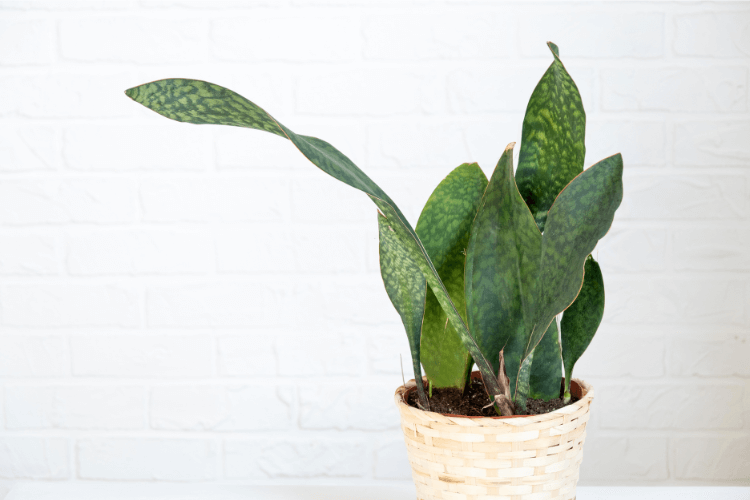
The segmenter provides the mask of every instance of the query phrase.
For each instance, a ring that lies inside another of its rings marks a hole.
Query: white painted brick
[[[710,176],[696,175],[664,176],[626,175],[623,181],[624,189],[624,197],[616,216],[617,220],[729,220],[746,218],[748,213],[748,203],[747,180],[743,175],[717,175]]]
[[[198,232],[181,232],[165,230],[125,231],[100,230],[83,232],[79,231],[68,235],[66,264],[69,272],[75,275],[136,274],[204,274],[210,272],[214,266],[213,242],[210,235]]]
[[[309,162],[289,140],[272,134],[260,131],[234,127],[224,127],[216,130],[216,143],[217,165],[224,170],[247,170],[272,169],[276,170],[296,168],[307,168],[312,167]],[[273,109],[269,105],[267,112],[274,113]],[[267,103],[262,103],[258,100],[259,105],[268,107]],[[254,103],[256,98],[252,97]]]
[[[400,424],[400,418],[393,400],[393,394],[396,388],[383,385],[365,385],[347,386],[343,385],[329,386],[318,386],[301,386],[299,390],[300,406],[300,427],[304,429],[327,429],[348,430],[352,429],[369,430],[382,430],[398,428]]]
[[[68,0],[64,2],[57,0],[3,0],[1,5],[5,8],[19,10],[67,11],[96,10],[121,10],[133,5],[130,0],[109,0],[106,2],[101,2],[97,0]]]
[[[628,120],[610,121],[588,120],[586,130],[586,166],[592,165],[605,158],[617,153],[622,153],[625,168],[650,165],[661,166],[666,163],[666,139],[665,126],[663,122],[633,121]]]
[[[664,383],[655,385],[634,385],[622,386],[618,385],[601,387],[599,393],[601,417],[601,427],[607,429],[678,429],[687,430],[710,429],[739,429],[743,427],[742,415],[734,411],[727,411],[728,408],[738,408],[742,402],[743,390],[741,385],[724,383],[708,385],[694,383],[677,385]]]
[[[6,17],[0,20],[0,66],[25,65],[41,65],[51,63],[54,48],[54,26],[50,19],[42,19]]]
[[[299,269],[294,246],[301,240],[292,229],[270,225],[255,225],[250,228],[246,226],[231,228],[224,228],[216,232],[216,245],[217,263],[219,272],[228,273],[242,272],[247,273],[292,273]]]
[[[135,113],[134,104],[123,94],[124,90],[132,86],[132,78],[126,73],[109,74],[105,71],[91,72],[69,70],[65,73],[54,72],[46,75],[24,75],[13,73],[0,76],[0,95],[14,95],[14,99],[4,99],[0,104],[0,116],[19,116],[33,118],[105,118],[129,116]],[[88,145],[91,148],[95,141],[90,141]]]
[[[405,443],[402,437],[386,439],[382,438],[377,442],[375,450],[375,469],[374,476],[378,479],[403,480],[412,480],[412,474],[411,467],[409,463]]]
[[[111,223],[133,222],[136,218],[136,188],[134,182],[124,179],[98,179],[34,180],[29,179],[14,181],[0,181],[0,223],[11,225],[80,222]]]
[[[62,19],[59,25],[59,39],[61,56],[65,59],[92,62],[126,62],[146,64],[192,62],[205,59],[207,55],[207,23],[200,19],[151,18],[123,16],[113,17],[79,17]]]
[[[210,219],[211,209],[211,189],[206,185],[210,182],[201,180],[173,178],[165,179],[142,179],[139,188],[139,200],[143,220],[151,222],[205,222]]]
[[[673,259],[676,270],[723,271],[737,271],[750,270],[750,256],[746,250],[750,245],[750,230],[742,227],[728,226],[724,227],[709,227],[701,228],[697,227],[689,229],[677,228],[673,230]]]
[[[150,125],[82,125],[72,126],[67,129],[64,136],[64,154],[66,165],[75,170],[96,171],[171,170],[205,170],[213,163],[211,134],[206,128],[186,125],[169,124],[156,126]],[[131,106],[140,106],[131,102]]]
[[[0,441],[0,477],[14,479],[67,479],[69,475],[68,450],[68,440],[63,438],[21,437],[4,436]]]
[[[147,306],[148,324],[153,327],[198,327],[202,326],[219,327],[276,325],[282,317],[285,292],[263,283],[214,283],[150,288],[147,292]]]
[[[421,74],[415,70],[403,71],[367,69],[369,70],[347,70],[329,71],[323,74],[311,74],[299,77],[296,87],[296,111],[303,114],[360,116],[365,115],[380,116],[426,112],[437,112],[445,109],[445,86],[444,77],[437,75]]]
[[[664,437],[642,436],[620,437],[603,436],[599,435],[594,439],[587,439],[585,446],[585,457],[581,465],[580,478],[582,485],[592,481],[603,481],[608,482],[613,480],[646,481],[664,480],[668,478],[667,455],[668,439]]]
[[[496,13],[455,11],[452,15],[432,15],[421,12],[405,12],[396,15],[384,15],[368,16],[364,25],[363,32],[365,41],[364,56],[368,59],[394,61],[402,60],[413,61],[422,61],[432,59],[492,59],[506,57],[513,52],[514,46],[511,30],[497,28],[503,22],[507,23],[507,18]]]
[[[746,481],[750,474],[750,439],[745,435],[735,437],[723,436],[701,437],[678,437],[674,439],[674,445],[675,475],[677,479],[687,479],[716,481],[725,480],[737,480]]]
[[[82,439],[77,442],[78,476],[83,479],[132,480],[199,481],[211,480],[217,478],[217,446],[213,441],[193,439],[100,438],[96,439]]]
[[[367,333],[367,353],[371,369],[375,373],[380,374],[399,375],[393,379],[396,383],[400,380],[402,366],[406,380],[414,378],[411,362],[410,350],[405,331],[402,325],[391,325]]]
[[[710,325],[745,325],[746,294],[745,285],[743,279],[710,279],[706,278],[682,279],[626,279],[618,277],[606,277],[607,302],[604,320],[616,324],[645,325],[674,324],[689,325],[693,324]]]
[[[5,387],[5,423],[7,429],[38,429],[42,428],[81,429],[142,429],[145,424],[145,391],[142,387],[66,386],[40,386],[19,385]]]
[[[291,214],[292,220],[302,222],[354,222],[368,224],[373,224],[376,219],[377,209],[363,193],[350,187],[327,176],[317,175],[313,177],[301,177],[295,174],[291,184]]]
[[[673,48],[677,55],[687,57],[692,56],[718,58],[726,58],[730,57],[745,58],[750,56],[750,10],[730,12],[705,12],[690,14],[682,14],[674,16],[674,35]]]
[[[233,479],[298,478],[323,477],[362,477],[370,470],[365,443],[360,438],[352,438],[346,439],[337,438],[327,439],[315,439],[303,438],[289,439],[225,440],[224,445],[224,474],[226,478]]]
[[[115,284],[107,285],[82,284],[61,282],[57,284],[6,285],[0,289],[0,304],[2,304],[2,321],[4,325],[32,327],[98,327],[103,326],[126,327],[135,327],[141,323],[141,295],[132,286]]]
[[[691,339],[673,339],[670,343],[667,360],[670,374],[678,376],[723,377],[737,376],[742,377],[750,377],[750,365],[747,361],[750,357],[750,340],[747,335],[730,334],[726,339],[712,333],[712,335],[706,335],[705,340]]]
[[[62,164],[62,159],[59,144],[59,135],[55,127],[40,125],[33,125],[29,126],[0,126],[0,172],[24,172],[58,170]]]
[[[73,336],[70,341],[73,374],[77,376],[170,377],[193,378],[211,376],[213,371],[213,339],[206,335],[192,336],[175,336],[93,335],[91,336]]]
[[[667,245],[667,235],[665,229],[640,228],[621,228],[613,227],[598,244],[593,254],[602,269],[605,279],[611,273],[625,273],[649,271],[660,271],[667,267],[666,249]]]
[[[203,10],[226,9],[232,9],[251,8],[261,6],[280,6],[276,0],[140,0],[140,6],[148,8],[160,9],[173,8]]]
[[[373,167],[406,169],[416,167],[444,168],[446,175],[455,167],[469,160],[470,156],[461,125],[454,123],[446,123],[437,125],[426,124],[397,124],[373,125],[368,128],[368,164]],[[394,193],[388,192],[393,197]]]
[[[0,339],[0,377],[63,377],[69,373],[70,367],[66,346],[66,339],[60,336],[2,335]]]
[[[280,335],[276,337],[276,350],[278,358],[279,373],[283,376],[299,376],[332,375],[339,376],[343,375],[362,376],[366,365],[365,358],[365,341],[356,327],[349,330],[336,333],[324,330],[312,330],[308,329],[299,331],[297,335]],[[337,356],[329,356],[330,352],[335,352]]]
[[[351,228],[345,228],[318,226],[298,227],[294,229],[293,240],[293,248],[298,270],[303,273],[324,273],[328,274],[353,273],[363,273],[366,268],[366,244],[364,231]]]
[[[746,166],[750,160],[750,143],[747,139],[750,135],[750,125],[745,121],[726,122],[722,121],[679,122],[675,127],[675,133],[674,160],[676,165],[685,166],[727,165]]]
[[[0,235],[0,275],[50,275],[58,273],[57,255],[58,251],[57,239],[53,236],[41,235]]]
[[[252,18],[240,17],[212,20],[211,28],[212,53],[221,60],[258,62],[263,61],[319,62],[345,62],[357,59],[360,52],[360,23],[357,17],[325,14],[318,14],[313,11],[305,14],[280,15],[270,11],[270,15],[259,10]]]
[[[614,8],[595,11],[590,10],[573,12],[567,8],[562,10],[545,8],[543,14],[536,10],[519,13],[517,25],[520,51],[523,56],[552,56],[545,44],[550,39],[560,47],[560,54],[564,62],[570,57],[599,58],[654,58],[662,56],[664,52],[664,14],[656,12],[619,12]]]
[[[274,347],[274,335],[271,331],[250,335],[218,336],[218,371],[221,376],[259,376],[270,377],[278,374],[278,364],[277,357]]]
[[[657,330],[653,332],[633,331],[633,328],[621,327],[603,323],[600,327],[590,345],[576,364],[573,372],[573,376],[587,381],[591,378],[623,378],[627,379],[664,377],[665,372],[666,342],[662,334]]]
[[[152,388],[150,403],[150,423],[152,428],[163,430],[200,431],[263,431],[289,429],[293,424],[292,406],[294,397],[294,388],[287,386],[220,386],[165,386]]]
[[[602,84],[602,106],[605,111],[613,111],[728,112],[742,112],[747,110],[747,69],[742,67],[722,67],[702,67],[698,69],[685,68],[635,69],[605,69],[600,72]]]

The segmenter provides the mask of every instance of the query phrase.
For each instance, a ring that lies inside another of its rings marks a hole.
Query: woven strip
[[[401,415],[401,422],[419,500],[574,500],[590,406],[594,395],[593,389],[583,381],[573,378],[571,392],[582,399],[548,414],[505,418],[491,417],[461,417],[428,412],[409,406],[405,401],[406,393],[415,386],[414,379],[396,391],[395,400]]]

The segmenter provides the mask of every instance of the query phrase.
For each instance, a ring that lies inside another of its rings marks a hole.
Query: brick
[[[750,134],[750,125],[745,121],[734,122],[722,121],[679,122],[675,127],[674,163],[678,166],[706,166],[713,165],[746,166],[750,160],[750,143],[747,139]]]
[[[297,335],[276,335],[276,341],[279,372],[282,376],[300,376],[304,377],[325,375],[334,376],[346,375],[353,376],[362,376],[365,363],[365,342],[356,329],[336,333],[329,331],[312,330],[307,329],[298,332]],[[336,352],[336,357],[327,355],[319,351],[321,346],[326,346],[326,352]]]
[[[366,268],[366,260],[365,233],[358,229],[320,226],[318,227],[305,228],[299,227],[294,229],[293,242],[294,258],[299,272],[317,274],[362,273]]]
[[[10,99],[4,99],[0,105],[0,116],[17,116],[33,118],[109,118],[131,116],[136,110],[132,102],[123,94],[124,90],[132,86],[132,77],[125,73],[108,74],[100,70],[96,73],[78,70],[74,72],[49,72],[44,75],[24,75],[13,73],[0,76],[0,94],[14,97]],[[98,149],[91,146],[97,142],[91,140],[88,144],[89,149]]]
[[[53,428],[70,429],[142,429],[145,423],[144,412],[145,397],[144,389],[139,387],[69,386],[39,386],[20,385],[5,387],[5,421],[7,429],[49,429]]]
[[[618,152],[622,154],[627,169],[633,166],[663,166],[666,162],[666,136],[664,122],[633,121],[628,120],[614,121],[594,121],[588,120],[586,130],[586,166],[591,165]]]
[[[673,230],[672,242],[673,246],[673,261],[676,270],[722,271],[741,271],[750,270],[750,257],[747,253],[747,248],[750,244],[750,230],[740,227],[728,226],[724,228],[720,227],[692,228],[688,229],[677,228]]]
[[[634,332],[629,328],[604,324],[600,327],[590,345],[575,366],[573,373],[573,377],[579,377],[587,381],[591,378],[651,378],[662,377],[665,373],[665,357],[667,353],[666,342],[662,334],[655,332]]]
[[[696,479],[713,481],[722,480],[737,480],[746,481],[750,473],[750,439],[746,435],[737,437],[723,436],[699,437],[694,436],[686,437],[675,437],[674,442],[675,477],[679,479]]]
[[[396,437],[392,438],[380,438],[376,444],[375,451],[375,470],[374,475],[377,479],[400,480],[408,480],[412,479],[412,473],[403,437]]]
[[[673,339],[670,344],[667,361],[670,375],[681,376],[718,377],[729,377],[733,376],[750,377],[750,366],[747,362],[750,355],[750,339],[747,335],[737,334],[729,334],[725,339],[713,333],[711,336],[702,340],[696,339]]]
[[[274,345],[274,336],[269,332],[263,332],[252,335],[245,335],[223,336],[218,337],[218,371],[221,376],[274,376],[278,374],[278,363]]]
[[[213,243],[210,235],[198,232],[182,232],[164,230],[124,231],[99,230],[67,234],[67,270],[73,275],[97,275],[128,274],[132,275],[155,274],[206,274],[214,268],[214,258]]]
[[[11,479],[68,479],[69,475],[68,450],[68,440],[61,438],[23,437],[4,436],[0,441],[0,477]]]
[[[70,0],[65,2],[61,2],[57,0],[2,0],[2,7],[7,9],[22,10],[68,11],[93,10],[120,10],[133,6],[129,0],[113,0],[105,2],[100,2],[97,0]]]
[[[38,327],[95,327],[108,326],[130,328],[139,326],[141,321],[141,294],[130,286],[114,285],[77,284],[72,282],[56,284],[7,285],[0,289],[0,301],[3,307],[3,324],[11,326]]]
[[[557,11],[546,8],[544,13],[534,12],[519,13],[518,18],[519,47],[522,56],[539,56],[552,57],[544,42],[552,39],[560,48],[561,56],[564,62],[569,58],[654,58],[664,56],[664,15],[657,12],[625,12],[608,9],[597,12],[588,10],[571,15],[570,11]],[[592,40],[606,41],[606,43],[592,43]]]
[[[607,386],[600,391],[600,403],[602,408],[601,425],[604,429],[673,429],[691,430],[704,429],[710,430],[742,428],[743,423],[741,414],[726,409],[740,407],[743,395],[743,386],[727,383],[707,385],[692,383],[688,385],[663,384],[651,385]]]
[[[743,219],[747,217],[748,207],[747,181],[745,177],[736,175],[717,175],[712,176],[696,175],[664,176],[626,175],[623,182],[625,192],[622,204],[617,213],[617,220],[722,220]]]
[[[150,422],[152,428],[163,430],[198,431],[257,431],[282,430],[290,428],[293,423],[292,405],[294,398],[294,391],[291,387],[275,385],[255,386],[221,386],[212,385],[208,386],[165,386],[152,388],[150,403]]]
[[[401,124],[371,125],[368,129],[368,165],[377,168],[392,168],[407,169],[417,167],[441,168],[445,173],[443,177],[449,173],[451,169],[469,160],[470,156],[461,125],[454,123],[436,125],[426,124]],[[388,193],[393,197],[394,193]]]
[[[264,132],[232,127],[225,127],[216,131],[216,146],[217,164],[221,170],[244,170],[255,171],[263,169],[274,169],[274,171],[297,168],[301,169],[314,168],[306,158],[286,139]],[[274,112],[273,106],[261,102],[263,98],[252,96],[253,102],[258,101],[259,105],[266,106],[270,114]],[[291,97],[286,98],[291,102]]]
[[[210,130],[199,127],[169,125],[82,125],[72,126],[66,130],[64,137],[64,153],[67,166],[74,170],[93,171],[173,170],[205,170],[213,163]]]
[[[179,0],[141,0],[140,5],[146,8],[167,8],[178,7],[181,9],[207,10],[224,9],[232,9],[251,8],[261,6],[278,6],[279,4],[273,0]]]
[[[453,12],[450,16],[442,15],[431,15],[424,12],[411,12],[406,11],[396,16],[373,15],[367,17],[363,30],[365,43],[363,52],[366,59],[393,61],[397,60],[420,61],[435,59],[443,60],[448,59],[495,59],[509,56],[513,51],[514,45],[510,30],[496,29],[501,20],[497,13],[487,13]]]
[[[133,222],[136,218],[136,193],[135,184],[129,180],[107,179],[29,180],[0,181],[0,224],[17,225],[80,222],[111,223]]]
[[[717,326],[722,325],[744,325],[745,321],[746,298],[743,280],[703,279],[705,278],[657,280],[641,278],[637,280],[614,277],[607,277],[607,305],[605,309],[605,320],[614,324],[671,324],[688,325],[697,324]]]
[[[734,12],[704,12],[692,14],[679,14],[674,16],[674,34],[673,49],[678,56],[697,57],[726,58],[734,57],[745,58],[750,55],[750,11],[738,11]]]
[[[295,175],[291,182],[291,217],[294,222],[332,222],[337,223],[348,222],[367,223],[372,224],[376,219],[376,208],[368,198],[361,192],[325,176],[303,177]]]
[[[371,370],[375,373],[380,374],[399,375],[392,379],[397,383],[400,379],[402,364],[406,380],[414,378],[413,371],[411,367],[411,357],[409,345],[403,327],[393,326],[387,326],[379,329],[367,335],[367,353]]]
[[[150,288],[147,292],[147,313],[149,327],[227,327],[277,325],[282,314],[285,292],[267,284],[260,283],[246,283],[192,284]]]
[[[294,246],[300,243],[300,237],[289,228],[272,225],[255,225],[251,228],[246,227],[221,229],[216,234],[216,248],[218,271],[224,273],[293,273],[300,268],[297,263],[296,252]]]
[[[602,268],[605,277],[612,273],[626,273],[652,271],[660,271],[667,268],[666,250],[667,246],[667,234],[665,229],[649,228],[621,228],[613,227],[598,244],[593,254],[595,258]]]
[[[200,439],[160,439],[128,438],[111,438],[81,439],[77,443],[78,476],[83,479],[189,481],[214,480],[217,476],[217,446],[211,441]]]
[[[73,375],[78,376],[166,377],[175,377],[190,378],[211,376],[213,372],[213,340],[208,336],[166,336],[108,335],[106,336],[74,336],[70,341]]]
[[[147,64],[170,63],[190,63],[207,58],[207,23],[200,19],[182,19],[134,17],[121,15],[116,17],[81,17],[61,19],[59,26],[60,51],[63,58],[68,60],[92,62],[117,62]]]
[[[0,126],[0,172],[19,172],[46,171],[58,170],[62,165],[62,159],[60,147],[60,135],[55,127],[40,125],[29,125],[21,126]]]
[[[40,336],[12,335],[6,335],[0,336],[0,376],[9,378],[14,377],[30,378],[35,377],[63,377],[69,373],[70,367],[66,345],[66,339],[60,336],[38,335]]]
[[[55,28],[50,19],[34,19],[6,17],[0,21],[0,66],[33,65],[42,65],[51,63],[53,58]]]
[[[649,436],[616,437],[612,436],[597,436],[596,439],[587,440],[585,447],[585,458],[581,465],[580,480],[583,485],[594,481],[626,480],[631,481],[647,481],[664,480],[669,477],[667,465],[667,453],[668,439],[663,437]]]
[[[233,479],[298,478],[327,477],[362,477],[370,470],[365,443],[361,439],[355,438],[344,439],[340,438],[320,439],[299,438],[291,439],[224,440],[224,478]]]
[[[59,252],[57,240],[54,236],[40,235],[0,235],[0,275],[25,275],[30,276],[53,275],[58,273],[57,257]]]
[[[398,428],[400,421],[399,414],[393,402],[393,393],[396,387],[390,387],[382,385],[365,385],[347,386],[343,385],[329,386],[301,386],[299,390],[300,406],[300,427],[304,429],[328,429],[345,430],[356,429],[370,431],[391,429]]]
[[[698,69],[687,68],[635,69],[605,69],[600,71],[602,86],[602,108],[607,111],[641,111],[704,112],[743,112],[747,110],[747,69],[740,67],[702,67]]]
[[[361,50],[360,24],[357,17],[325,14],[317,16],[313,10],[305,15],[279,15],[270,10],[270,15],[260,11],[251,18],[236,17],[212,20],[210,35],[213,55],[220,60],[255,62],[260,61],[316,62],[347,62],[357,59]],[[287,43],[268,43],[268,40],[287,41]]]

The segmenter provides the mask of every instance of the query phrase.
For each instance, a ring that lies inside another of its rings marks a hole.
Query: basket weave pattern
[[[593,389],[584,382],[573,378],[571,392],[582,399],[548,414],[513,417],[466,417],[438,414],[409,406],[405,401],[407,394],[415,385],[413,380],[396,390],[395,399],[401,415],[401,422],[419,500],[574,500],[590,404],[593,399]]]

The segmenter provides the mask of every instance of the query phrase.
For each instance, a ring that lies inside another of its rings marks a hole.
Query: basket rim
[[[416,389],[416,384],[414,379],[409,380],[406,384],[398,387],[395,393],[395,401],[400,410],[403,408],[413,412],[422,413],[428,420],[433,415],[452,420],[463,420],[476,422],[483,419],[495,421],[525,419],[533,419],[534,421],[545,420],[561,417],[570,413],[574,412],[583,404],[590,403],[594,397],[594,393],[593,386],[580,379],[574,377],[571,380],[571,392],[580,394],[579,400],[556,410],[544,414],[532,415],[492,416],[491,417],[481,416],[471,416],[452,414],[447,414],[423,410],[410,405],[406,402],[406,398],[410,393]],[[481,377],[480,372],[474,371],[471,375]],[[426,376],[423,378],[426,383]]]

